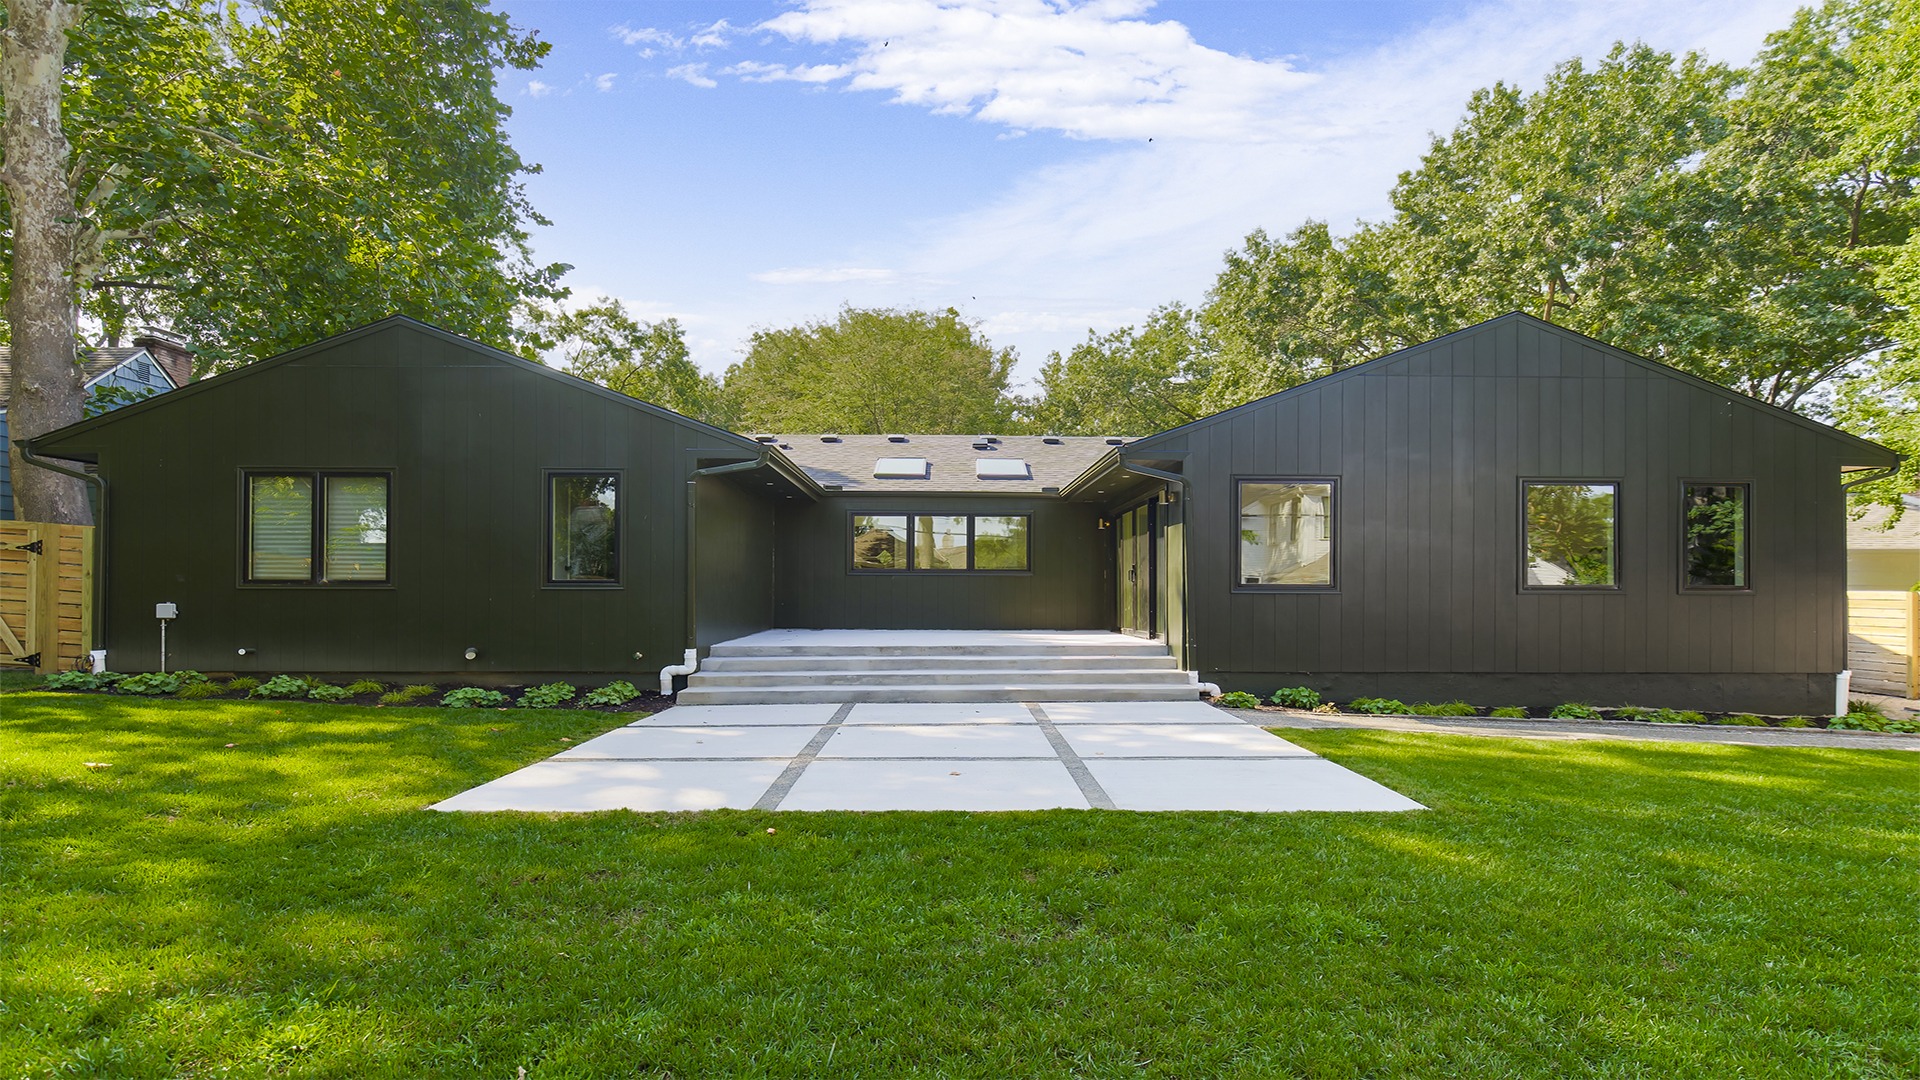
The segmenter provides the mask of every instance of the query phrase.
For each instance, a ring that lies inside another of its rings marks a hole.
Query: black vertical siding
[[[1843,668],[1844,562],[1842,463],[1862,453],[1830,436],[1535,321],[1508,317],[1142,443],[1135,452],[1183,450],[1194,501],[1189,506],[1194,660],[1226,684],[1286,673],[1396,673],[1603,676],[1617,674],[1829,676]],[[1337,476],[1336,593],[1235,592],[1235,477]],[[1521,591],[1520,483],[1522,477],[1606,479],[1620,482],[1620,590],[1606,593]],[[1680,485],[1684,479],[1752,482],[1751,591],[1689,594],[1680,590]]]
[[[695,542],[697,635],[699,648],[773,627],[773,608],[775,511],[773,502],[743,490],[738,482],[723,476],[699,477]]]
[[[183,393],[74,438],[96,453],[109,487],[108,584],[110,663],[120,670],[147,670],[159,663],[153,603],[175,601],[182,612],[169,631],[169,665],[215,671],[472,673],[563,672],[645,674],[679,658],[685,634],[686,479],[694,464],[687,450],[724,441],[713,431],[502,360],[483,349],[413,325],[396,322],[322,346],[281,364]],[[388,587],[253,587],[242,585],[243,469],[391,469]],[[620,508],[622,584],[611,589],[546,586],[546,469],[610,469],[623,474]],[[750,565],[743,540],[725,540],[734,520],[752,516],[738,494],[719,492],[716,559]],[[717,587],[716,613],[731,624],[752,625],[757,619],[736,594]],[[769,570],[760,576],[761,597],[770,595]],[[460,657],[468,645],[481,653],[471,664]]]
[[[1114,616],[1112,529],[1101,529],[1097,509],[1052,498],[891,496],[869,495],[826,498],[817,503],[782,503],[777,514],[775,624],[794,628],[1111,629]],[[855,513],[1030,514],[1030,573],[854,573],[850,568],[850,514]]]

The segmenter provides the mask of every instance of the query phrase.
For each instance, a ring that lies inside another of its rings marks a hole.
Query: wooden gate
[[[93,527],[30,522],[0,521],[0,665],[9,670],[29,669],[47,673],[80,667],[93,644]]]
[[[1920,593],[1909,591],[1871,591],[1857,590],[1848,592],[1848,667],[1853,671],[1852,687],[1863,691],[1908,698],[1920,698]]]

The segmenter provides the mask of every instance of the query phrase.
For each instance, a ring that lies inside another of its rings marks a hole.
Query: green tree
[[[616,298],[572,310],[547,309],[538,316],[538,330],[548,342],[548,359],[558,359],[565,370],[585,380],[707,422],[728,427],[734,420],[725,407],[718,380],[701,371],[690,359],[681,325],[673,318],[650,323],[634,319]]]
[[[753,333],[746,357],[727,371],[723,390],[739,426],[754,431],[860,433],[914,432],[971,434],[1005,431],[1012,427],[1014,402],[1007,389],[1014,352],[996,348],[954,309],[936,312],[846,308],[832,321]]]
[[[1177,303],[1155,310],[1138,331],[1129,326],[1106,334],[1089,333],[1087,340],[1063,355],[1053,352],[1040,370],[1038,396],[1022,405],[1027,427],[1037,432],[1074,435],[1148,434],[1199,418],[1209,411],[1201,404],[1211,374],[1210,349],[1194,314]]]
[[[394,312],[413,314],[481,339],[532,349],[513,316],[522,300],[555,297],[562,267],[533,265],[525,229],[538,221],[520,184],[528,168],[506,142],[493,73],[500,67],[532,68],[548,47],[483,6],[424,0],[286,0],[232,5],[193,0],[7,0],[8,29],[0,77],[9,122],[4,129],[7,202],[0,237],[12,266],[7,314],[14,350],[17,434],[32,435],[80,417],[73,349],[81,313],[101,323],[110,339],[137,322],[167,327],[193,344],[202,370],[234,366]],[[78,487],[33,470],[16,470],[26,514],[84,521]],[[73,489],[49,504],[36,487],[43,482]]]

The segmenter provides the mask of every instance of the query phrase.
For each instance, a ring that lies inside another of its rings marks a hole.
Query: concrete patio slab
[[[1058,725],[1095,723],[1102,724],[1121,722],[1129,723],[1235,725],[1246,724],[1241,718],[1200,701],[1177,701],[1173,702],[1046,702],[1042,706],[1049,720]]]
[[[430,809],[456,811],[520,810],[574,812],[622,809],[638,811],[676,811],[751,807],[786,768],[785,760],[645,762],[546,760],[436,804]]]
[[[849,725],[885,724],[1031,724],[1035,721],[1026,706],[1018,702],[991,702],[987,703],[867,703],[857,704],[844,722]]]
[[[630,727],[716,725],[730,726],[753,725],[798,725],[818,727],[831,719],[838,706],[830,704],[705,705],[678,706],[649,718],[636,721]]]
[[[1269,757],[1315,757],[1314,753],[1260,729],[1247,725],[1139,724],[1084,724],[1060,726],[1060,733],[1083,759],[1112,758],[1169,757],[1175,758],[1264,756]]]
[[[1203,810],[1270,812],[1291,811],[1399,811],[1424,809],[1420,804],[1352,771],[1318,757],[1252,760],[1089,760],[1085,765],[1120,810]]]
[[[814,761],[781,804],[781,810],[932,811],[1008,811],[1090,807],[1075,781],[1059,759],[1007,761],[949,760],[821,760]]]
[[[756,726],[722,727],[717,725],[662,728],[631,726],[619,728],[556,755],[554,760],[622,759],[751,758],[777,758],[784,762],[802,751],[819,726]]]
[[[843,726],[819,752],[820,759],[845,758],[987,757],[1056,759],[1056,750],[1031,718],[1026,725],[982,723],[970,724],[907,724]]]

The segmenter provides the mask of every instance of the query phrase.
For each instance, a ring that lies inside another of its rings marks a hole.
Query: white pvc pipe
[[[666,698],[674,695],[673,683],[676,676],[691,675],[699,669],[697,649],[685,649],[683,664],[665,666],[659,671],[660,694]]]
[[[1836,680],[1836,695],[1835,706],[1833,715],[1837,717],[1846,715],[1849,711],[1850,684],[1852,672],[1849,668],[1839,673]]]
[[[1222,692],[1220,687],[1213,683],[1200,681],[1198,672],[1189,671],[1187,674],[1200,693],[1210,697],[1219,697]]]

